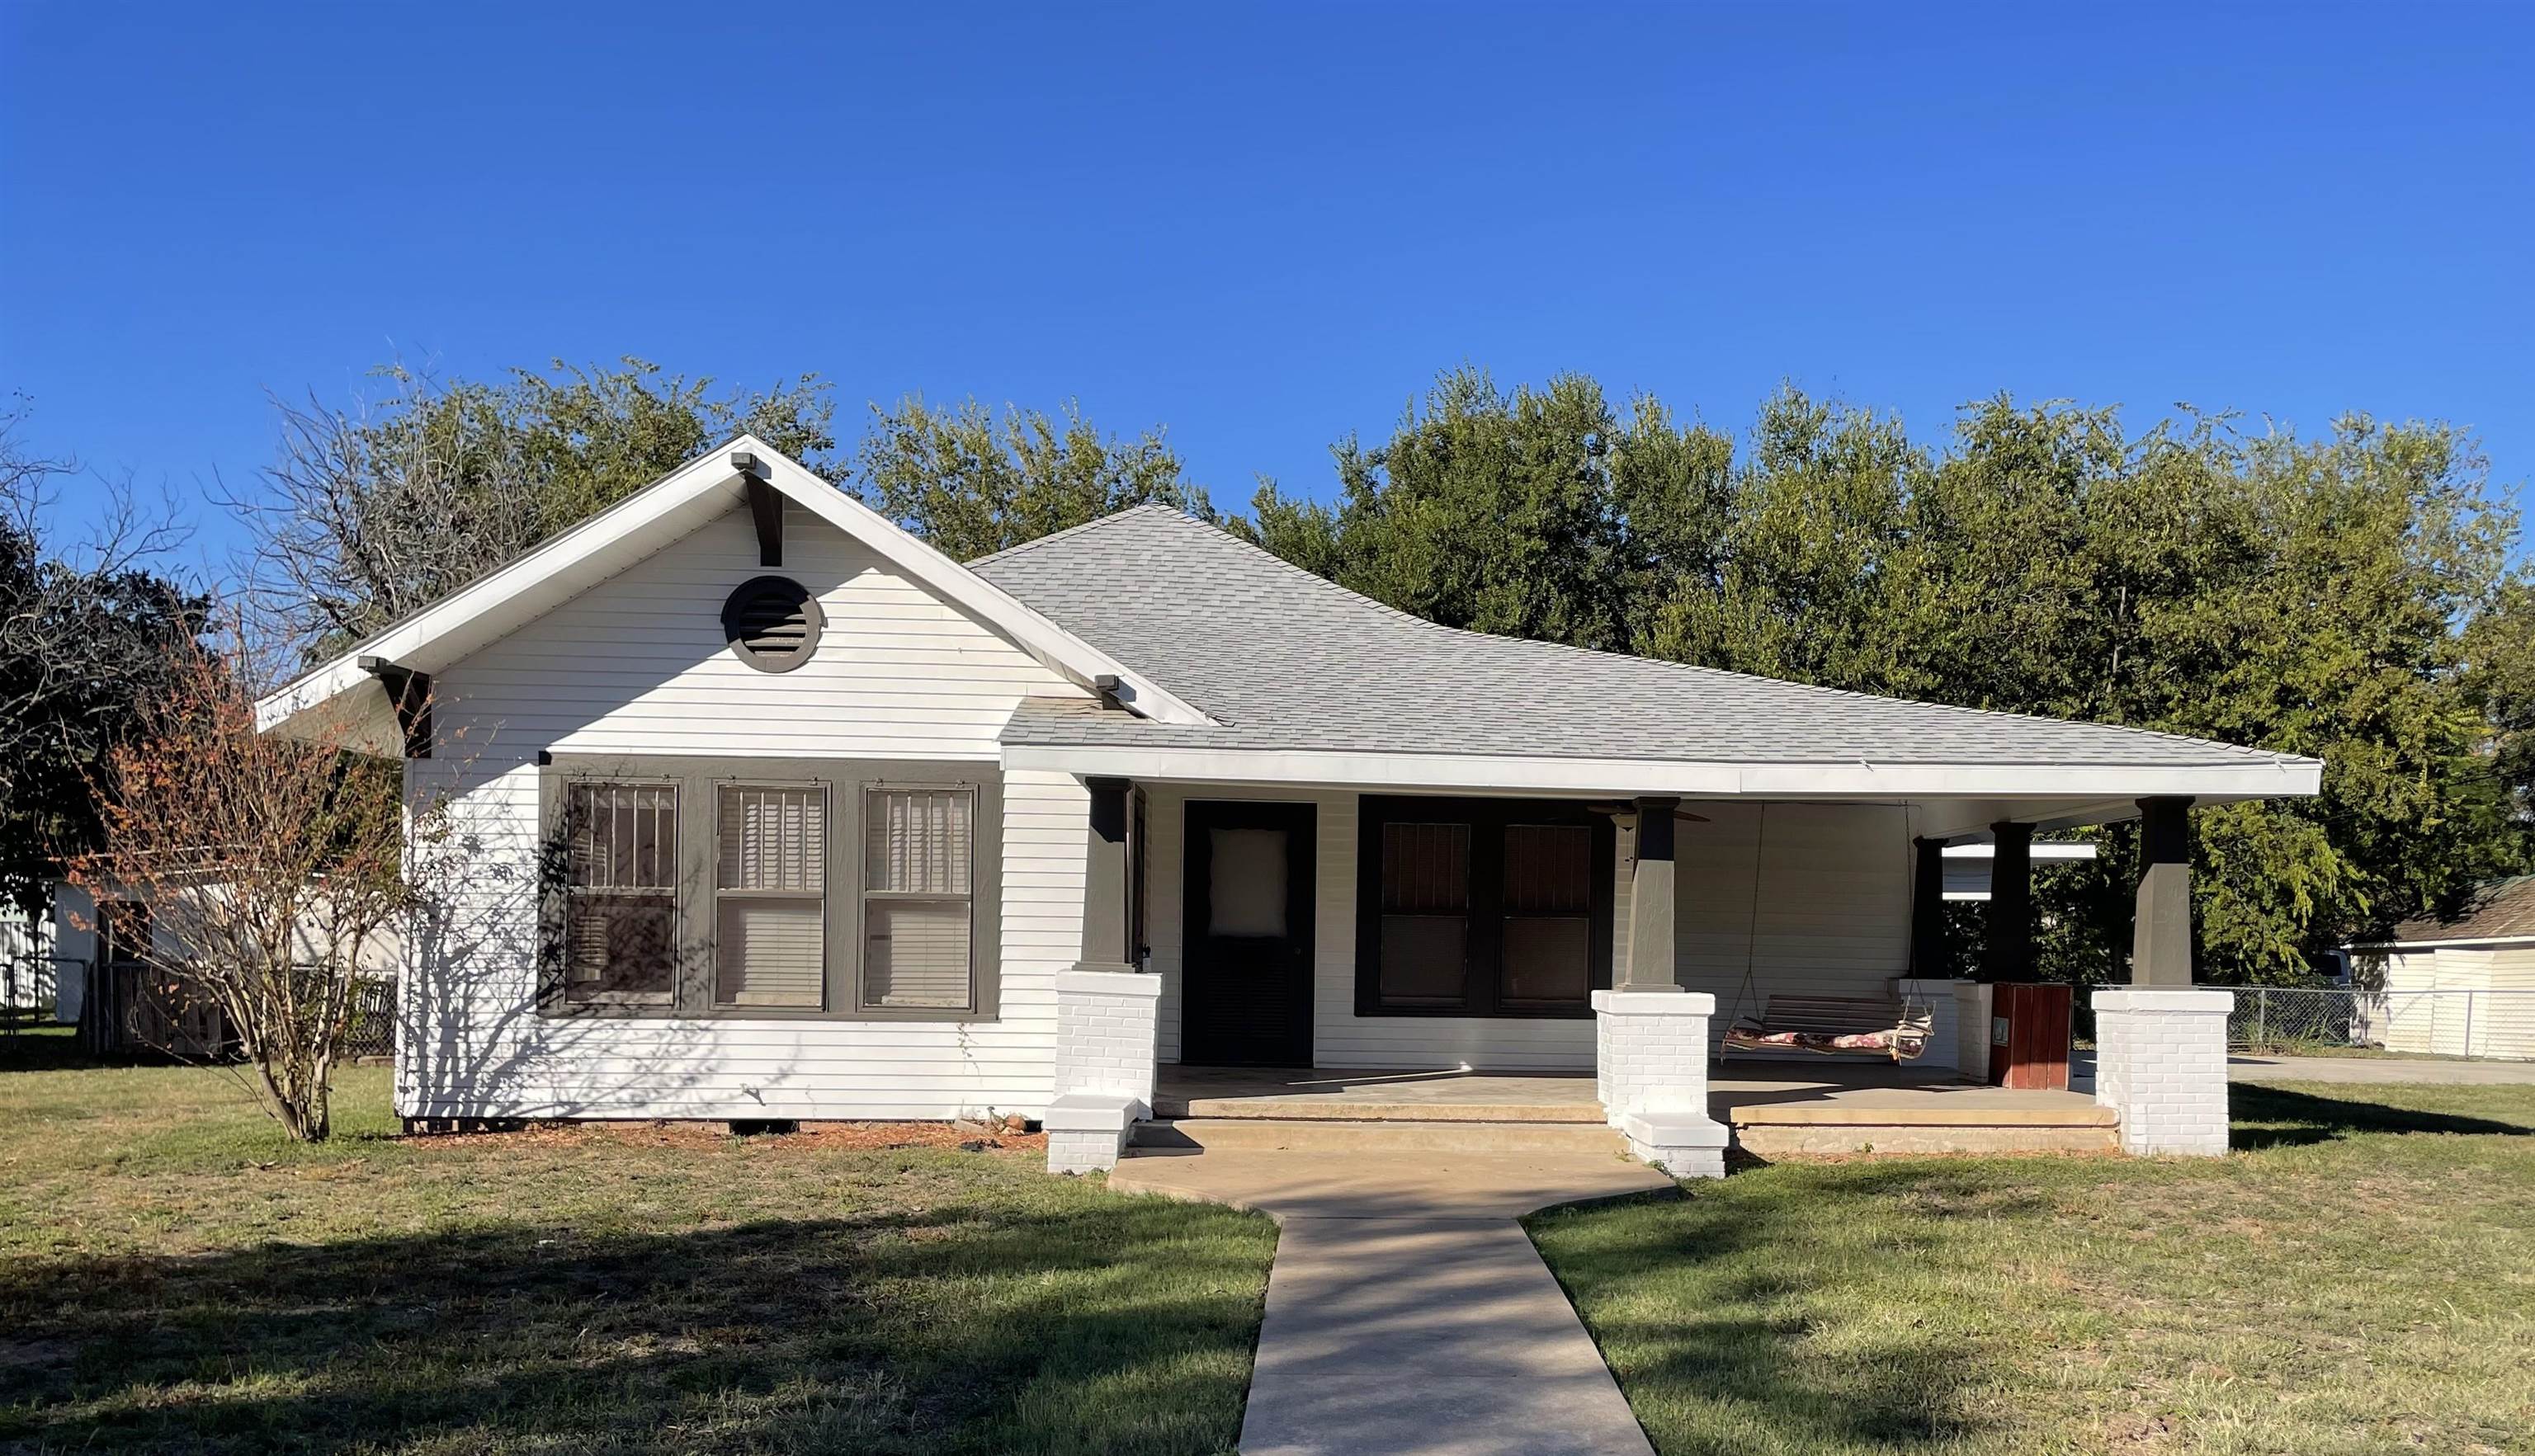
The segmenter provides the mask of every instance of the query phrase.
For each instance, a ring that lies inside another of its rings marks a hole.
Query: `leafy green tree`
[[[853,460],[853,486],[868,505],[958,560],[969,560],[1135,506],[1162,503],[1210,521],[1217,518],[1205,488],[1187,480],[1184,463],[1157,427],[1132,440],[1102,434],[1069,401],[1059,416],[1009,406],[1000,418],[974,399],[940,409],[911,394],[893,408],[872,407],[872,419]]]
[[[2170,712],[2177,729],[2321,756],[2328,766],[2320,800],[2216,810],[2200,818],[2216,897],[2232,889],[2291,898],[2239,925],[2222,897],[2203,900],[2203,937],[2215,959],[2281,973],[2294,958],[2280,927],[2313,902],[2311,930],[2297,949],[2312,957],[2338,940],[2456,900],[2477,881],[2522,865],[2528,837],[2509,822],[2507,796],[2489,749],[2494,727],[2467,653],[2479,609],[2509,584],[2517,522],[2489,490],[2487,466],[2462,435],[2443,426],[2385,426],[2352,415],[2320,441],[2267,435],[2246,449],[2240,474],[2257,500],[2266,556],[2190,614],[2178,614],[2160,652],[2198,689]]]
[[[2535,578],[2521,572],[2503,586],[2472,620],[2467,648],[2476,693],[2485,704],[2494,734],[2494,768],[2510,821],[2521,826],[2535,826]]]
[[[838,479],[831,394],[816,375],[804,375],[767,392],[714,392],[711,379],[664,376],[656,365],[630,358],[607,370],[555,362],[545,374],[515,370],[505,390],[507,412],[522,433],[521,451],[530,478],[537,483],[540,516],[558,528],[596,513],[738,433],[752,434],[825,477]]]
[[[1651,623],[1642,641],[1651,654],[1770,677],[1868,692],[1893,692],[1898,685],[1895,645],[1886,623],[1884,575],[1901,539],[1912,481],[1926,472],[1927,460],[1907,440],[1897,419],[1818,402],[1784,389],[1765,403],[1753,433],[1751,464],[1735,470],[1729,450],[1719,453],[1707,476],[1715,483],[1699,519],[1710,542],[1688,570],[1652,576],[1653,590],[1635,596]],[[1667,559],[1686,559],[1679,547]]]
[[[2241,433],[2232,417],[2189,412],[2133,433],[2116,410],[1994,397],[1966,407],[1942,452],[1914,445],[1897,420],[1783,390],[1765,402],[1740,458],[1712,432],[1681,429],[1650,399],[1622,428],[1589,379],[1507,392],[1468,369],[1448,374],[1384,447],[1337,446],[1339,504],[1333,509],[1262,491],[1254,536],[1277,553],[1388,603],[1450,625],[1661,655],[1825,686],[2172,732],[2324,758],[2321,798],[2196,810],[2202,973],[2218,980],[2302,978],[2334,944],[2458,897],[2476,881],[2529,863],[2535,760],[2535,588],[2511,560],[2519,536],[2469,439],[2446,427],[2343,418],[2321,439]],[[2053,872],[2038,882],[2045,965],[2075,980],[2124,975],[2134,833],[2104,827],[2094,867]]]
[[[1482,370],[1446,373],[1383,445],[1368,447],[1353,437],[1333,447],[1342,499],[1335,511],[1261,489],[1253,539],[1386,604],[1450,626],[1622,651],[1635,644],[1632,594],[1676,575],[1708,570],[1708,545],[1722,516],[1730,443],[1699,426],[1679,427],[1655,401],[1639,400],[1623,423],[1595,381],[1564,375],[1542,389],[1500,390]]]

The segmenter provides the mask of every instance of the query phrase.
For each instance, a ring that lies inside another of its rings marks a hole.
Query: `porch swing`
[[[1758,1017],[1743,1015],[1744,1006],[1756,994],[1757,934],[1768,805],[1762,803],[1759,813],[1744,973],[1718,1054],[1720,1063],[1727,1053],[1781,1055],[1797,1052],[1827,1056],[1888,1057],[1895,1064],[1922,1057],[1933,1034],[1934,1007],[1909,992],[1886,998],[1772,994],[1763,1001]]]

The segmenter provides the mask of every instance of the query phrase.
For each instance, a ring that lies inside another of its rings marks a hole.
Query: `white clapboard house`
[[[1910,979],[1915,930],[1934,921],[1948,841],[1994,844],[1994,880],[2021,884],[2032,832],[2145,816],[2135,986],[2097,995],[2102,1100],[2134,1149],[2223,1145],[2222,994],[2191,990],[2185,806],[2317,792],[2317,760],[2155,733],[1910,702],[1446,629],[1378,605],[1170,509],[1138,508],[970,563],[957,563],[752,438],[711,453],[282,689],[260,707],[270,731],[338,733],[405,764],[410,801],[446,803],[457,836],[418,852],[463,854],[461,889],[410,944],[394,1095],[407,1119],[937,1119],[993,1114],[1045,1120],[1058,1167],[1106,1165],[1172,1076],[1200,1067],[1577,1073],[1635,1151],[1683,1171],[1713,1171],[1724,1136],[1706,1086],[1724,1020],[1818,997],[1869,1008],[1935,993]],[[2130,1056],[2190,1074],[2125,1077]]]

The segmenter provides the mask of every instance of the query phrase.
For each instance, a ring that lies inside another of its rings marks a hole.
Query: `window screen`
[[[1209,827],[1209,936],[1225,938],[1278,938],[1287,935],[1288,887],[1288,833],[1282,828]]]
[[[1381,868],[1380,989],[1383,1001],[1404,1005],[1455,1005],[1465,1000],[1470,911],[1470,826],[1463,823],[1391,822],[1384,825]]]
[[[674,785],[578,782],[569,787],[566,812],[567,854],[565,986],[568,1000],[587,1002],[664,1003],[673,1001],[675,978],[675,881],[677,859],[677,792]]]
[[[827,792],[823,786],[760,787],[724,784],[717,795],[715,1001],[722,1005],[819,1009],[825,1002],[825,938],[828,819]]]
[[[877,1007],[967,1008],[973,1004],[972,913],[975,795],[972,790],[871,788],[865,792],[863,914],[866,941],[861,994],[865,1004]]]
[[[1591,830],[1578,824],[1514,824],[1504,827],[1503,933],[1500,997],[1504,1003],[1577,1005],[1588,1001],[1593,847]]]

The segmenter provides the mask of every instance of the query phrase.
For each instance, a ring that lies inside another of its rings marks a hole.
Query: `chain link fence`
[[[78,975],[83,964],[37,950],[24,950],[12,953],[0,952],[0,1034],[12,1035],[52,1024],[59,983],[66,967],[71,975]]]
[[[2228,1025],[2231,1048],[2274,1055],[2327,1054],[2358,1049],[2401,1055],[2535,1061],[2535,990],[2455,990],[2373,991],[2326,988],[2231,988],[2237,1001]]]
[[[79,991],[75,1014],[82,1048],[95,1058],[156,1053],[190,1061],[218,1060],[233,1055],[237,1047],[216,1001],[189,991],[182,978],[128,962],[102,964],[52,956],[46,966],[48,987],[72,986]],[[338,1055],[340,1060],[384,1060],[393,1056],[397,1015],[397,979],[363,975],[351,983],[347,1017]],[[0,1026],[15,1030],[19,1021],[50,1020],[53,1006],[45,1004],[40,1011],[0,1007]]]
[[[387,1058],[393,1055],[397,982],[394,977],[378,978],[364,977],[352,985],[350,1010],[340,1055],[344,1058]]]

